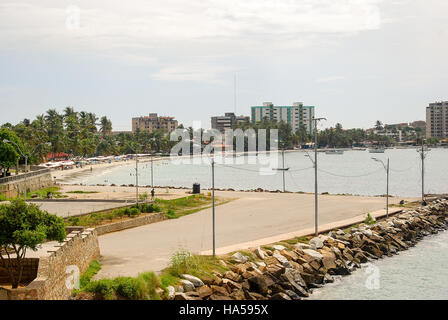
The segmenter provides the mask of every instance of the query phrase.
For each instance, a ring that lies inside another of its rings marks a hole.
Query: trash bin
[[[195,194],[199,194],[200,192],[200,184],[198,183],[194,183],[193,185],[193,189],[192,193]]]

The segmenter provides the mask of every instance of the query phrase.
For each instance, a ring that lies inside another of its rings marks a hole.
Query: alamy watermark
[[[272,175],[276,173],[273,169],[278,168],[279,163],[278,150],[278,145],[279,141],[277,129],[258,129],[258,132],[251,128],[245,130],[239,129],[227,129],[223,132],[216,129],[203,130],[199,128],[195,130],[179,129],[174,130],[170,135],[170,140],[176,142],[170,153],[171,160],[173,164],[210,164],[213,160],[216,164],[229,165],[249,164],[258,165],[259,174],[264,175]]]
[[[79,7],[75,5],[71,5],[66,8],[66,14],[65,25],[68,30],[76,30],[80,29],[81,23],[81,11]]]
[[[366,266],[365,272],[368,276],[365,282],[365,287],[369,290],[376,290],[380,289],[380,278],[381,276],[380,269],[376,266],[371,263],[367,263]]]
[[[78,266],[74,265],[69,265],[66,269],[66,274],[68,274],[68,275],[65,282],[66,288],[70,290],[76,289],[80,289],[80,270]]]

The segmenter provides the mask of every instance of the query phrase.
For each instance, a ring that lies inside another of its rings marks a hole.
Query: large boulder
[[[249,257],[246,256],[239,252],[234,253],[232,256],[231,256],[233,260],[239,263],[244,263],[248,261],[249,261]]]
[[[181,285],[182,284],[184,291],[185,292],[194,291],[195,289],[195,287],[193,283],[188,280],[182,279],[180,281]]]
[[[187,274],[182,274],[181,277],[186,280],[190,281],[195,287],[199,287],[204,285],[203,281],[197,277]]]
[[[281,251],[281,250],[285,250],[286,248],[285,246],[281,245],[273,245],[272,247],[273,249]]]
[[[306,297],[308,296],[308,294],[306,290],[307,286],[306,282],[304,280],[301,275],[297,270],[290,268],[289,267],[281,277],[284,281],[289,283],[294,289],[293,291],[297,293],[298,295]]]
[[[261,294],[261,295],[265,295],[268,293],[269,287],[270,286],[274,284],[274,282],[269,277],[263,276],[256,276],[248,279],[249,285],[249,289],[251,292],[255,292]]]
[[[173,286],[169,286],[166,288],[167,292],[167,298],[171,300],[174,299],[176,292],[174,287]]]
[[[306,260],[306,256],[313,258],[310,260],[321,260],[323,258],[322,254],[316,251],[317,250],[309,249],[305,249],[303,250],[305,254],[305,258]]]
[[[209,286],[205,285],[200,287],[198,287],[196,292],[198,293],[200,298],[203,299],[208,297],[212,295],[213,293],[213,291]]]
[[[255,249],[254,252],[257,257],[263,260],[264,260],[265,256],[265,252],[259,247]]]
[[[290,297],[285,293],[280,292],[278,293],[277,293],[272,296],[271,296],[270,300],[292,300],[291,297]]]
[[[322,240],[318,237],[313,237],[309,242],[310,247],[315,250],[320,249],[322,248],[324,244]]]
[[[280,254],[280,252],[276,250],[273,254],[273,257],[277,259],[284,267],[291,268],[292,266],[286,257]]]

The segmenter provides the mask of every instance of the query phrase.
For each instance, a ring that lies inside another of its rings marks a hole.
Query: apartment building
[[[289,124],[294,132],[303,127],[305,128],[308,134],[312,134],[313,130],[313,124],[312,120],[314,116],[315,110],[315,106],[304,106],[302,102],[294,102],[292,106],[274,106],[272,102],[264,102],[262,106],[251,106],[251,118],[253,123],[266,119],[278,122],[283,121]]]
[[[157,113],[150,113],[149,116],[145,116],[132,118],[132,131],[134,134],[138,128],[141,131],[153,132],[157,130],[161,130],[167,133],[174,131],[178,126],[178,121],[173,119],[175,117],[161,116],[159,117]]]
[[[247,116],[238,116],[233,113],[225,113],[225,115],[223,116],[217,116],[211,117],[211,127],[212,129],[216,129],[224,133],[226,129],[232,129],[234,124],[235,124],[239,122],[249,122],[250,118]]]
[[[443,101],[441,102],[430,103],[426,110],[426,138],[448,138],[448,101]]]

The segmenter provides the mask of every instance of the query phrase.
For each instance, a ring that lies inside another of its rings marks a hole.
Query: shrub
[[[146,299],[146,286],[143,280],[138,278],[124,277],[119,277],[114,279],[114,287],[116,294],[121,297],[133,300]]]
[[[129,215],[130,217],[134,217],[140,215],[140,213],[139,209],[135,208],[131,208],[130,210],[129,208]]]
[[[113,300],[117,298],[116,293],[116,287],[114,283],[114,280],[108,279],[103,279],[97,281],[91,282],[86,286],[85,291],[94,293],[100,295],[103,299],[108,300]]]
[[[377,221],[369,214],[371,213],[368,213],[366,218],[364,222],[365,224],[370,225],[374,224]]]
[[[172,209],[168,209],[166,213],[165,212],[165,216],[169,219],[173,219],[176,218],[176,215],[174,210]]]
[[[101,264],[96,260],[92,261],[88,268],[82,275],[80,278],[80,287],[83,288],[87,286],[90,282],[93,276],[98,273],[101,268]]]
[[[69,225],[74,226],[78,226],[80,222],[80,217],[76,217],[76,216],[74,217],[69,217],[68,219]]]
[[[124,211],[121,209],[115,209],[111,212],[117,217],[118,217],[122,218],[124,215]]]
[[[146,213],[159,212],[162,210],[160,206],[156,204],[152,204],[144,203],[143,204],[139,204],[138,208],[142,213]]]

